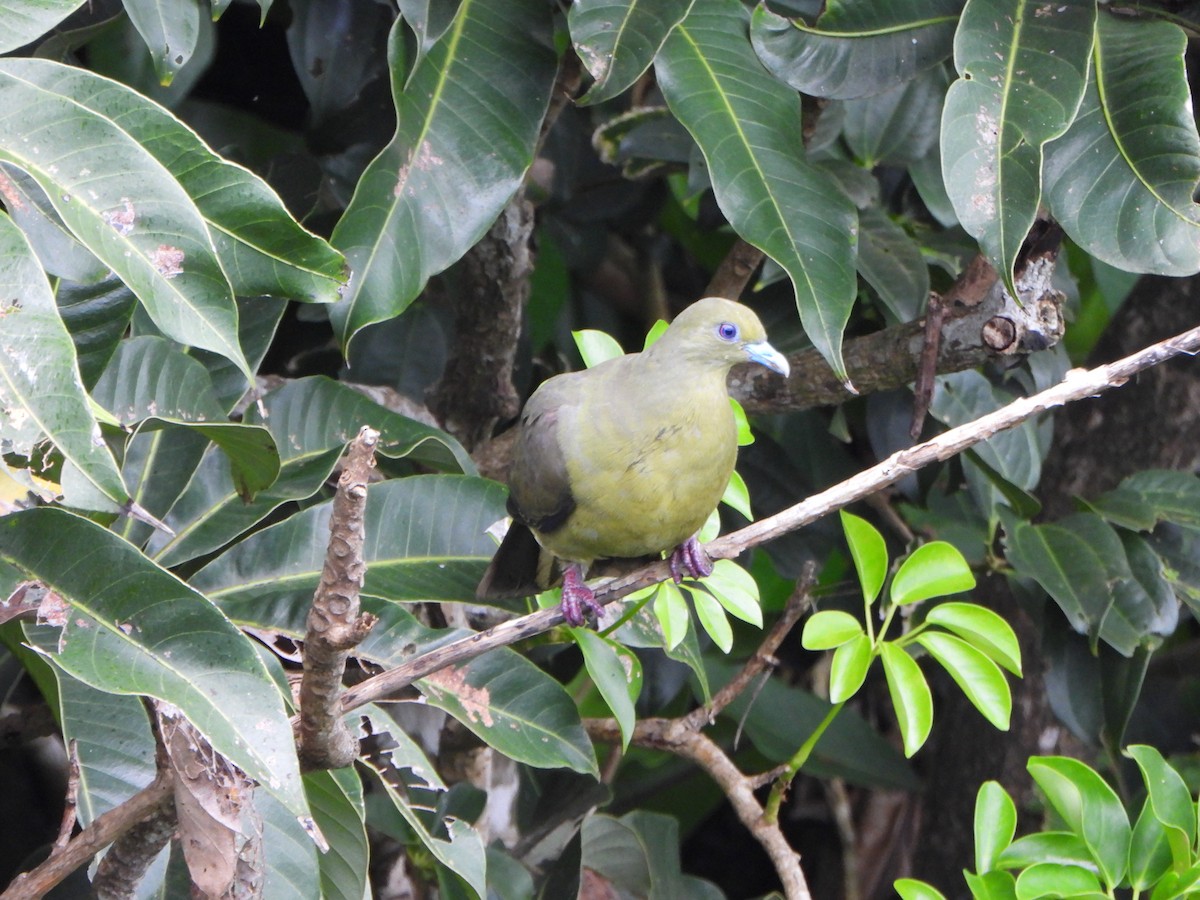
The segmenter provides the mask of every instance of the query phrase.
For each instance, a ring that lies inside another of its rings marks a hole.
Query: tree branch
[[[748,549],[792,531],[874,493],[925,466],[945,460],[997,434],[1057,406],[1091,397],[1124,383],[1136,373],[1183,354],[1194,355],[1200,348],[1200,326],[1109,364],[1089,370],[1073,369],[1061,383],[1035,395],[1020,399],[977,420],[949,430],[924,443],[899,451],[872,467],[793,506],[705,545],[705,549],[713,559],[736,557]],[[386,697],[434,671],[541,633],[563,621],[558,608],[528,614],[442,646],[365,681],[346,691],[343,697],[344,712]],[[604,605],[670,577],[666,561],[651,563],[595,587],[596,600]]]

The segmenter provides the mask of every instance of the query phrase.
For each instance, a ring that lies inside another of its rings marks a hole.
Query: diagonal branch
[[[704,547],[712,558],[733,558],[750,548],[796,530],[828,514],[872,494],[927,465],[947,459],[991,437],[1055,407],[1091,397],[1121,385],[1137,373],[1180,355],[1193,355],[1200,350],[1200,326],[1116,361],[1090,370],[1072,369],[1061,383],[1035,395],[1019,399],[977,420],[951,429],[927,441],[894,454],[869,469],[772,516],[717,539]],[[544,609],[439,647],[395,668],[375,676],[346,691],[343,698],[345,712],[393,694],[434,671],[543,632],[563,621],[559,609]],[[596,601],[606,604],[670,577],[666,561],[646,565],[595,588]]]

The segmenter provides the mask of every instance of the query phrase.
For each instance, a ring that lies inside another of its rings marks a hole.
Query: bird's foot
[[[582,573],[578,565],[568,565],[564,571],[563,578],[562,597],[560,607],[564,619],[567,624],[574,627],[584,626],[587,617],[598,619],[603,611],[602,605],[595,600],[594,592],[583,580]]]
[[[701,578],[710,575],[713,570],[713,562],[694,535],[674,549],[668,559],[670,571],[675,583],[679,583],[685,573],[693,578]]]

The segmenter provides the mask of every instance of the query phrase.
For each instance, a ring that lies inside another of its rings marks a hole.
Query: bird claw
[[[674,582],[678,584],[685,574],[693,578],[702,578],[712,574],[714,564],[695,536],[693,536],[673,550],[668,559],[670,571]]]
[[[560,609],[566,624],[575,627],[584,626],[589,618],[594,622],[602,615],[603,606],[596,601],[593,590],[584,583],[581,573],[572,565],[566,569],[564,573]]]

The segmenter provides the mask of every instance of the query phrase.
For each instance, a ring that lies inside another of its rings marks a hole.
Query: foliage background
[[[815,30],[732,0],[554,4],[531,0],[197,2],[191,0],[0,3],[0,159],[4,449],[13,513],[0,520],[0,581],[6,589],[38,577],[70,604],[65,622],[7,621],[6,873],[55,835],[62,792],[55,734],[79,741],[81,823],[119,804],[154,775],[154,742],[139,694],[176,703],[215,747],[260,781],[268,894],[362,896],[368,856],[377,897],[395,870],[455,897],[486,885],[521,897],[531,864],[547,897],[589,865],[633,893],[656,889],[757,896],[777,879],[714,785],[683,761],[634,746],[615,769],[596,757],[578,716],[608,714],[569,638],[559,633],[473,661],[467,683],[422,682],[423,703],[370,711],[371,730],[399,742],[355,770],[301,776],[291,749],[283,683],[325,552],[330,476],[347,440],[365,420],[382,430],[381,482],[370,490],[365,604],[382,618],[359,655],[384,668],[491,618],[463,610],[493,545],[482,531],[503,513],[503,490],[477,474],[498,472],[504,443],[491,441],[542,377],[578,365],[570,329],[598,326],[634,350],[652,322],[700,296],[741,237],[770,256],[747,295],[779,348],[872,389],[818,409],[800,399],[761,405],[739,465],[759,517],[785,507],[907,444],[915,345],[895,341],[911,367],[891,373],[883,355],[856,369],[855,337],[896,334],[922,316],[930,289],[949,296],[977,253],[1019,294],[1026,232],[1049,213],[1067,233],[1052,283],[1065,297],[1066,339],[940,377],[925,432],[964,422],[1058,380],[1073,363],[1119,356],[1195,322],[1192,275],[1200,266],[1194,193],[1200,162],[1185,67],[1192,21],[1188,4],[1141,4],[1119,11],[1076,0],[1039,28],[1037,4],[994,0],[830,3]],[[938,702],[931,745],[906,761],[880,672],[818,745],[789,799],[783,820],[816,896],[888,894],[891,877],[912,872],[953,892],[970,860],[970,809],[979,783],[999,778],[1030,822],[1038,815],[1024,760],[1053,747],[1097,761],[1129,792],[1117,749],[1137,739],[1172,755],[1194,753],[1197,567],[1195,374],[1186,362],[1148,375],[1113,398],[1028,423],[962,459],[909,478],[872,510],[897,555],[929,536],[951,540],[980,572],[979,599],[1014,622],[1027,662],[1008,735],[994,733],[947,680],[931,674]],[[772,679],[731,707],[711,731],[748,772],[788,759],[824,715],[825,663],[791,640]],[[698,628],[670,655],[650,618],[617,636],[636,649],[643,676],[637,715],[675,715],[727,680],[760,634],[735,621],[733,654],[721,655]],[[835,523],[822,522],[747,555],[769,620],[780,611],[805,561],[821,566],[820,608],[858,611],[847,552]],[[499,750],[490,792],[519,789],[519,804],[484,826],[482,789],[449,774],[481,741]],[[312,813],[336,847],[319,856],[294,818]],[[164,855],[146,889],[167,892],[182,871]],[[815,23],[817,3],[772,6]],[[470,704],[481,684],[491,691],[487,717]],[[238,403],[256,374],[262,402]]]

